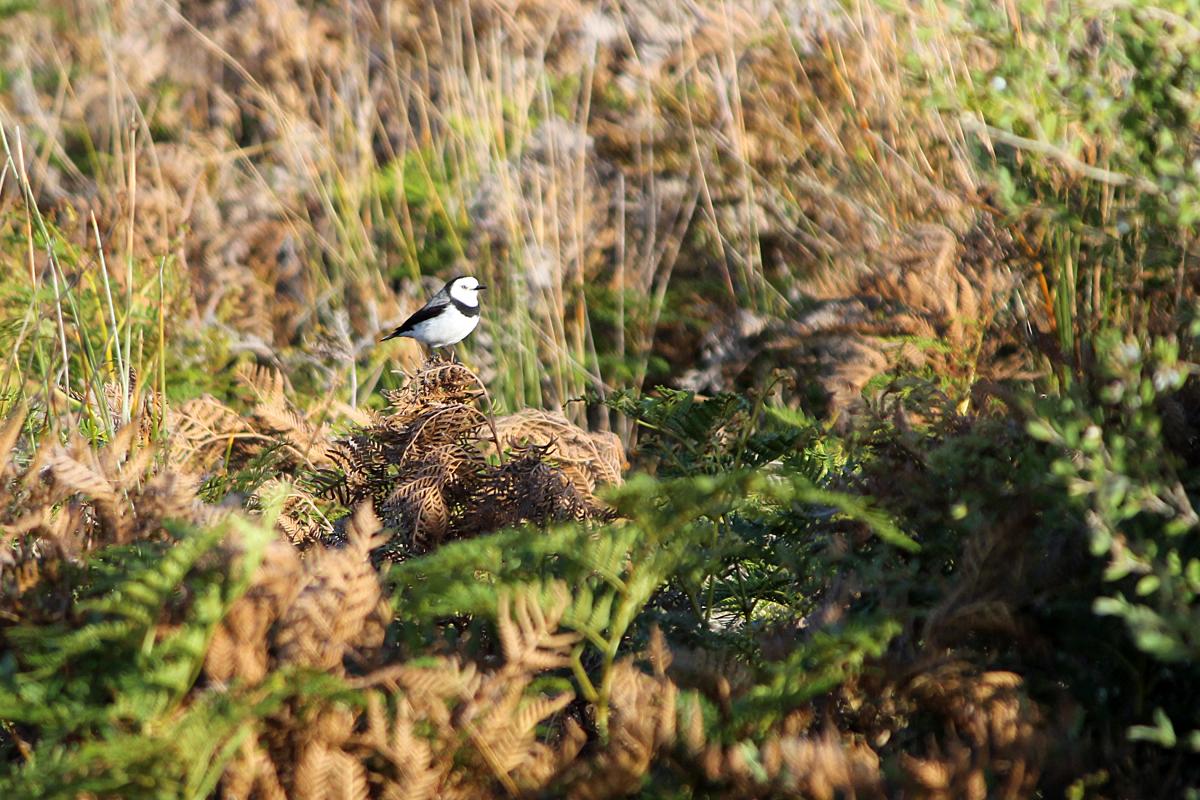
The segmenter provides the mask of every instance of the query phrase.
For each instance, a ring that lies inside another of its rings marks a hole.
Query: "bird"
[[[458,276],[447,282],[424,306],[414,313],[402,324],[380,341],[385,341],[395,338],[406,337],[414,339],[431,349],[448,347],[461,341],[474,331],[480,320],[479,293],[487,288],[472,276]]]

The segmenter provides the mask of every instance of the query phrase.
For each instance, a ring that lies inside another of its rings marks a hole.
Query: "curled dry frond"
[[[606,513],[592,494],[597,484],[619,482],[624,455],[616,436],[586,433],[561,418],[529,411],[493,422],[475,403],[485,394],[477,377],[462,364],[432,361],[410,376],[404,388],[388,393],[389,410],[352,435],[332,445],[328,458],[335,466],[317,471],[310,484],[314,494],[352,506],[370,499],[380,512],[384,526],[394,533],[386,554],[396,559],[428,551],[444,541],[468,537],[527,522],[538,524],[603,517]],[[489,460],[498,442],[511,455],[498,465]]]
[[[618,435],[610,432],[587,432],[572,424],[561,414],[532,409],[526,409],[496,420],[496,429],[502,448],[510,449],[530,445],[549,447],[547,458],[564,472],[580,492],[585,495],[592,494],[599,485],[620,485],[626,465],[625,454]]]
[[[386,395],[394,415],[404,418],[412,418],[420,415],[432,407],[463,405],[471,404],[485,393],[482,382],[470,369],[461,363],[431,360],[415,373],[409,376],[409,380],[402,388],[388,392]]]
[[[168,409],[166,426],[169,433],[169,460],[176,465],[201,465],[206,469],[215,467],[230,457],[240,458],[250,452],[253,447],[260,447],[262,441],[253,432],[248,422],[232,409],[210,395],[203,395]]]
[[[68,447],[54,446],[49,448],[43,462],[46,474],[53,482],[56,504],[60,499],[86,503],[94,514],[96,525],[83,532],[90,544],[124,543],[150,538],[161,529],[164,518],[195,519],[200,510],[196,506],[197,481],[194,476],[179,470],[159,470],[154,463],[154,449],[148,445],[134,447],[135,434],[141,423],[136,420],[118,431],[109,443],[97,450],[77,438]]]
[[[298,465],[309,467],[327,463],[325,452],[332,433],[325,422],[314,423],[309,416],[318,416],[329,409],[318,406],[307,415],[299,411],[288,399],[288,384],[282,371],[261,367],[241,369],[237,376],[240,383],[254,395],[255,401],[251,415],[252,427],[256,432],[269,435],[281,443],[290,461]]]
[[[32,588],[40,583],[57,584],[62,563],[80,564],[88,553],[107,545],[164,539],[167,519],[198,523],[209,519],[213,514],[196,499],[197,480],[186,471],[164,467],[145,435],[146,425],[140,417],[117,430],[107,442],[96,447],[75,436],[67,445],[45,443],[26,462],[15,453],[26,411],[18,407],[0,431],[0,451],[5,455],[0,467],[0,563],[0,600],[20,611],[32,613],[21,598]],[[49,602],[55,614],[61,614],[65,604]],[[71,596],[71,587],[63,584],[64,599]]]
[[[361,422],[366,421],[366,414],[339,403],[318,404],[303,412],[289,399],[291,390],[282,371],[263,367],[247,367],[237,371],[237,380],[252,402],[248,414],[243,414],[210,395],[203,395],[167,409],[165,427],[169,440],[168,456],[172,464],[198,471],[209,471],[219,468],[236,469],[267,448],[272,448],[277,456],[280,470],[310,469],[329,465],[328,450],[333,436],[329,420],[342,417]]]

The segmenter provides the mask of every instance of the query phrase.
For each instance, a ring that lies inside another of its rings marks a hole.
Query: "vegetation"
[[[0,2],[0,786],[3,798],[907,797],[1200,798],[1200,375],[1196,223],[1200,216],[1200,13],[1189,2],[700,2],[188,0]],[[469,271],[490,286],[479,330],[458,348],[463,363],[423,359],[412,342],[377,342],[450,275]]]

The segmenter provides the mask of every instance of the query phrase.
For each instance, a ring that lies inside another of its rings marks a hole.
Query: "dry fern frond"
[[[826,800],[846,796],[865,798],[884,798],[880,760],[873,750],[864,745],[846,741],[830,732],[816,738],[795,736],[769,740],[763,747],[763,759],[769,776],[780,785],[785,786],[800,796]]]
[[[198,471],[209,471],[219,466],[235,469],[267,447],[275,447],[287,465],[294,467],[314,468],[329,465],[328,450],[332,434],[328,423],[312,421],[323,417],[344,416],[353,420],[364,420],[363,414],[336,402],[314,407],[308,415],[301,413],[288,398],[288,384],[280,371],[261,367],[244,367],[236,374],[240,384],[248,390],[254,402],[249,414],[244,416],[210,395],[204,395],[167,410],[165,426],[170,442],[168,453],[171,463]]]
[[[267,753],[251,740],[243,742],[236,756],[225,769],[222,784],[225,796],[231,798],[259,798],[263,800],[287,800],[287,795],[281,784],[274,764]]]
[[[581,493],[564,473],[547,463],[546,449],[530,445],[515,452],[503,466],[485,468],[477,483],[469,487],[474,494],[453,494],[452,499],[478,498],[473,502],[463,504],[455,531],[459,536],[495,530],[528,522],[539,524],[605,518],[608,513],[591,496]]]
[[[640,785],[658,748],[674,744],[676,725],[676,686],[663,676],[648,675],[635,667],[632,658],[625,658],[613,667],[610,700],[610,743],[585,762],[576,762],[566,772],[564,779],[567,796],[581,800],[625,796]]]
[[[453,658],[438,659],[435,667],[418,667],[403,663],[386,666],[352,682],[354,686],[362,688],[382,686],[392,691],[402,691],[408,695],[412,703],[423,702],[434,697],[439,704],[451,698],[471,696],[478,690],[482,677],[472,663],[464,664]],[[449,722],[448,714],[444,719]]]
[[[544,609],[539,601],[527,593],[516,594],[515,602],[507,591],[499,597],[497,611],[497,625],[507,670],[543,671],[568,666],[570,662],[570,649],[581,637],[576,633],[554,633],[570,603],[570,598],[566,585],[557,581],[551,587],[552,605]]]
[[[988,797],[988,786],[993,786],[998,796],[1013,797],[1028,796],[1035,789],[1045,756],[1046,745],[1039,708],[1024,695],[1022,678],[1014,673],[1001,671],[979,672],[964,662],[950,662],[916,674],[902,689],[902,699],[924,713],[937,715],[946,722],[946,734],[932,743],[927,753],[905,753],[901,763],[914,794],[931,798]]]
[[[593,494],[598,485],[620,485],[626,463],[624,449],[618,436],[610,432],[587,432],[572,424],[562,414],[529,409],[496,419],[496,431],[502,448],[513,449],[528,445],[553,446],[547,453],[547,458],[567,475],[580,493],[586,496]]]
[[[45,449],[36,465],[52,480],[50,492],[34,492],[48,504],[55,505],[67,501],[84,504],[94,516],[95,526],[79,530],[80,537],[91,546],[150,538],[160,534],[163,520],[169,518],[196,520],[201,514],[196,504],[197,481],[191,474],[181,470],[159,470],[154,466],[153,449],[143,446],[129,457],[134,434],[141,424],[135,421],[118,433],[110,443],[97,450],[78,440],[67,447],[56,446]],[[28,519],[19,526],[32,531]]]
[[[326,451],[331,432],[327,425],[314,425],[287,400],[288,388],[286,379],[281,371],[263,367],[247,367],[236,373],[240,383],[255,395],[255,404],[252,411],[254,429],[260,433],[271,435],[284,444],[287,453],[294,462],[310,467],[327,463]]]
[[[403,388],[385,393],[394,416],[403,419],[413,419],[436,407],[446,405],[470,405],[485,394],[484,386],[477,376],[463,364],[431,360],[410,377]]]
[[[525,691],[535,675],[541,672],[566,666],[570,663],[570,650],[580,637],[577,633],[556,633],[557,627],[570,601],[566,586],[557,582],[549,589],[553,599],[545,609],[531,591],[519,593],[513,598],[506,594],[501,598],[498,613],[498,628],[506,660],[502,669],[486,677],[459,714],[472,744],[483,761],[511,794],[519,785],[535,776],[545,777],[554,771],[547,767],[556,760],[554,751],[535,743],[536,726],[567,706],[575,696],[568,692],[553,697],[525,698]]]
[[[292,779],[291,796],[313,800],[361,800],[367,797],[365,768],[358,760],[342,749],[350,741],[357,715],[343,707],[325,708],[311,721],[298,731],[299,750]]]
[[[334,527],[310,493],[300,486],[272,478],[263,483],[256,492],[257,503],[261,506],[265,498],[273,498],[275,502],[281,502],[275,526],[292,544],[303,550],[318,542],[326,539],[333,533]]]
[[[391,664],[347,682],[367,695],[366,709],[361,714],[339,706],[325,707],[306,719],[286,710],[269,718],[257,748],[245,747],[226,772],[225,787],[269,786],[274,775],[290,797],[356,797],[364,786],[373,787],[372,796],[413,798],[493,796],[497,786],[512,794],[544,788],[577,755],[587,738],[578,724],[568,724],[555,747],[540,740],[538,728],[573,701],[573,693],[530,696],[527,691],[536,676],[566,665],[579,634],[559,632],[557,626],[571,601],[565,585],[555,584],[544,597],[527,590],[502,600],[500,634],[505,663],[487,673],[451,657],[431,665]],[[235,674],[243,680],[254,677],[235,650],[251,640],[258,641],[256,658],[262,658],[269,628],[278,629],[272,667],[289,661],[340,671],[312,632],[323,631],[346,652],[354,643],[360,611],[331,574],[330,559],[347,551],[362,559],[378,541],[377,526],[367,508],[358,510],[345,548],[322,555],[318,565],[285,558],[270,548],[252,586],[219,631],[217,645],[205,667],[211,679]],[[317,581],[324,581],[322,591],[344,602],[336,631],[327,624],[331,609],[312,598]],[[309,577],[299,593],[287,590],[299,568]],[[245,619],[256,611],[260,620]]]
[[[623,455],[615,436],[588,434],[559,418],[527,414],[508,423],[511,457],[498,466],[489,462],[487,454],[494,451],[493,430],[488,417],[472,404],[483,395],[478,378],[464,366],[433,360],[411,376],[404,387],[389,394],[390,412],[333,446],[328,456],[334,467],[319,470],[309,482],[313,492],[351,506],[370,499],[394,537],[385,553],[395,559],[423,553],[448,540],[464,538],[527,522],[538,524],[603,517],[606,513],[593,498],[592,490],[598,482],[619,482]],[[528,444],[529,438],[554,439],[554,444]]]
[[[445,487],[454,479],[450,466],[435,460],[424,465],[417,465],[395,489],[383,508],[383,512],[387,518],[408,520],[411,526],[407,533],[412,548],[419,552],[430,550],[440,544],[448,529],[450,520],[450,511],[445,494]]]
[[[258,684],[267,674],[270,667],[268,634],[272,626],[292,603],[303,586],[304,568],[295,548],[283,542],[275,541],[268,545],[247,592],[235,602],[215,631],[205,659],[205,672],[211,679],[223,682],[238,680],[249,685]]]
[[[84,495],[95,503],[109,541],[127,542],[130,531],[126,518],[126,507],[121,503],[122,497],[118,490],[103,473],[92,451],[85,447],[75,448],[74,454],[62,447],[54,447],[45,461],[50,473],[66,494],[78,493]]]
[[[356,510],[347,528],[347,546],[336,550],[325,548],[314,550],[304,562],[304,583],[296,598],[281,616],[276,642],[280,662],[300,664],[341,674],[344,655],[360,646],[377,646],[381,633],[380,626],[372,624],[371,618],[380,612],[382,597],[378,574],[370,562],[370,552],[386,540],[379,535],[380,523],[369,506],[364,504]]]
[[[303,562],[293,546],[280,541],[270,543],[246,593],[235,603],[216,630],[205,659],[205,672],[211,680],[226,682],[236,680],[250,685],[260,682],[270,670],[286,663],[296,663],[342,674],[344,657],[359,650],[368,651],[378,648],[391,613],[380,592],[378,575],[370,564],[369,552],[380,543],[378,522],[368,507],[361,507],[350,521],[346,546],[337,550],[318,548]]]
[[[377,692],[369,694],[366,715],[366,731],[354,739],[359,751],[385,758],[394,774],[387,782],[383,797],[393,800],[432,800],[450,768],[448,759],[437,759],[429,742],[415,732],[415,716],[412,706],[403,698],[398,700],[395,714],[389,720],[385,712],[383,699]]]
[[[168,459],[173,465],[198,470],[211,469],[229,455],[240,461],[243,454],[247,455],[261,445],[262,441],[241,416],[210,395],[203,395],[168,410],[166,424],[168,435]]]

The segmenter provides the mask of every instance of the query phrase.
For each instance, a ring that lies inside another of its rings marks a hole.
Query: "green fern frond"
[[[40,738],[28,762],[1,780],[22,790],[2,796],[76,796],[79,792],[159,796],[178,783],[177,765],[197,749],[173,751],[189,724],[197,730],[220,730],[219,719],[204,717],[212,711],[203,703],[193,703],[181,714],[180,703],[195,685],[214,628],[245,589],[271,532],[240,520],[203,531],[181,531],[174,546],[147,549],[130,561],[124,575],[110,553],[94,558],[102,580],[86,589],[67,617],[80,625],[21,626],[4,632],[10,655],[0,676],[0,719],[38,729]],[[229,534],[232,526],[238,526],[239,557],[232,561],[212,555]],[[243,698],[226,721],[254,711],[256,700]],[[160,624],[167,612],[183,617],[166,627]],[[228,712],[230,700],[213,700]],[[175,776],[156,784],[158,774]],[[88,765],[112,765],[102,771]]]

